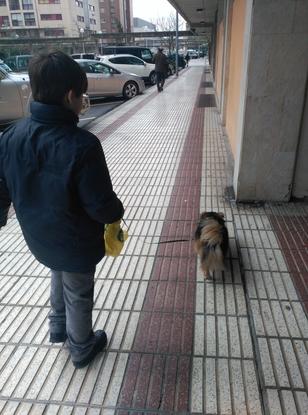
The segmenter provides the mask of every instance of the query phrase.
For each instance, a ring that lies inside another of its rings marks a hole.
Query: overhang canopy
[[[199,35],[210,32],[214,24],[219,0],[168,0],[169,2],[179,13],[187,22],[190,26],[190,29],[195,31]]]

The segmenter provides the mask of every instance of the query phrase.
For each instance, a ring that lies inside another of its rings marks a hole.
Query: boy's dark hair
[[[72,89],[78,98],[79,97],[86,92],[88,84],[86,74],[76,61],[61,51],[57,51],[46,54],[40,54],[33,57],[30,62],[28,72],[29,70],[30,83],[32,91],[33,100],[48,104],[62,105],[65,94]]]

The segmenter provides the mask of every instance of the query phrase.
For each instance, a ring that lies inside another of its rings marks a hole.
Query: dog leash
[[[164,241],[154,242],[145,242],[148,244],[164,244],[178,242],[182,242],[193,241],[196,239],[192,238],[194,239],[177,239]]]
[[[195,239],[193,238],[191,239],[176,239],[164,241],[154,242],[146,242],[144,243],[151,244],[163,244],[179,242],[183,242],[194,241]],[[129,227],[123,217],[122,219],[123,223],[124,223],[128,230],[129,230]]]

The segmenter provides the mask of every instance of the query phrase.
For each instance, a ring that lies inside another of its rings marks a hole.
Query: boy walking
[[[87,91],[87,81],[86,74],[74,60],[61,52],[55,52],[34,57],[30,63],[29,74],[34,102],[31,103],[31,117],[22,120],[5,131],[0,139],[0,227],[6,224],[9,207],[12,202],[25,239],[29,248],[37,260],[51,269],[51,291],[50,295],[51,311],[49,316],[50,342],[56,343],[68,341],[72,362],[76,368],[82,368],[91,362],[107,345],[107,336],[103,330],[92,331],[92,316],[95,265],[103,258],[105,251],[103,239],[104,225],[112,223],[122,218],[124,212],[123,205],[114,192],[102,148],[98,138],[92,134],[77,127],[78,116],[82,108],[83,93]]]

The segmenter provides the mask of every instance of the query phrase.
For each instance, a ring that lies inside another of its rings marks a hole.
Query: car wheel
[[[151,72],[149,77],[150,83],[151,85],[155,85],[156,83],[156,74],[153,70],[153,72]]]
[[[123,95],[125,99],[130,99],[134,97],[138,94],[138,86],[135,82],[131,81],[128,81],[124,86],[123,91]]]

